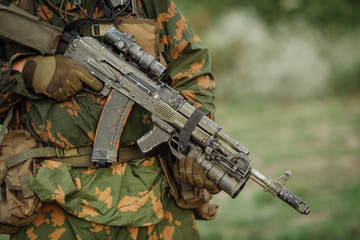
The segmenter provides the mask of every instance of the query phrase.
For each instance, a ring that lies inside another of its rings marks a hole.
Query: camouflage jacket
[[[150,226],[159,223],[168,217],[167,208],[170,197],[168,190],[168,186],[157,157],[151,157],[115,165],[110,168],[99,169],[95,168],[72,168],[68,165],[51,162],[45,162],[30,185],[43,202],[56,201],[63,209],[79,218],[89,221],[110,226],[127,226],[131,227]],[[19,110],[15,107],[15,115],[9,127],[15,129],[26,127],[37,140],[51,146],[55,146],[67,149],[92,145],[98,120],[106,99],[83,90],[70,101],[60,102],[42,95],[37,95],[25,87],[21,73],[12,69],[12,63],[29,54],[29,51],[0,39],[0,114],[0,122],[4,119],[10,107],[19,103],[25,104],[26,110],[26,123],[21,123]],[[163,55],[167,63],[168,70],[164,79],[183,95],[189,102],[206,114],[211,116],[214,112],[214,92],[215,84],[210,69],[210,61],[207,49],[196,34],[192,31],[186,21],[171,0],[139,0],[138,5],[143,16],[156,22],[160,31],[160,42],[164,44],[165,48]],[[67,21],[71,21],[85,17],[72,1],[52,0],[34,0],[35,14],[52,24],[63,28]],[[132,145],[140,137],[152,128],[149,113],[139,105],[135,105],[129,117],[121,138],[121,145]],[[88,14],[95,18],[102,18],[104,14],[98,6],[97,1],[82,1],[82,6]]]

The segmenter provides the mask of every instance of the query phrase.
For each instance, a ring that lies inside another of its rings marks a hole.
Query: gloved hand
[[[205,188],[209,193],[214,194],[215,194],[221,191],[216,185],[216,184],[207,178],[204,171],[203,167],[198,163],[191,157],[184,157],[177,161],[174,167],[174,174],[175,180],[179,183],[189,184],[193,186],[198,188],[203,189]]]
[[[83,82],[97,92],[102,89],[103,85],[100,81],[90,74],[86,69],[62,55],[47,56],[37,55],[28,58],[25,64],[22,72],[24,79],[26,85],[33,88],[36,93],[41,93],[58,100],[59,101],[64,101],[69,99],[83,89]]]

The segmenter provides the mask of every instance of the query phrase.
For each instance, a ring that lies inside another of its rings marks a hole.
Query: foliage
[[[316,97],[332,94],[344,97],[360,94],[360,49],[358,45],[360,38],[360,2],[353,0],[340,1],[336,0],[322,1],[298,0],[276,0],[272,1],[260,0],[244,0],[240,1],[230,0],[222,1],[206,0],[193,1],[184,0],[175,2],[195,30],[209,47],[213,62],[213,68],[217,82],[217,96],[221,98],[227,98],[238,101],[248,97],[294,99]],[[236,89],[236,95],[232,89]]]
[[[281,21],[292,21],[299,18],[305,19],[307,23],[332,31],[341,31],[345,28],[348,29],[360,27],[360,2],[357,0],[344,0],[340,1],[336,0],[327,0],[326,2],[318,0],[275,0],[271,1],[265,0],[226,0],[222,1],[212,0],[201,0],[195,1],[187,0],[177,1],[175,0],[176,4],[182,8],[187,9],[192,9],[193,12],[203,9],[202,12],[206,12],[212,15],[214,20],[220,15],[226,14],[229,9],[239,8],[250,8],[259,14],[265,21],[271,24]]]

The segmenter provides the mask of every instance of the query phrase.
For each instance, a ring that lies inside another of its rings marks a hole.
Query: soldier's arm
[[[161,0],[151,3],[145,0],[141,0],[141,8],[147,17],[156,21],[159,27],[160,33],[160,43],[164,44],[164,57],[167,63],[167,73],[164,79],[175,89],[179,91],[189,102],[205,114],[209,115],[213,114],[215,110],[214,101],[214,94],[215,82],[211,73],[210,64],[210,58],[206,47],[192,30],[183,16],[179,11],[171,0]]]
[[[25,60],[24,55],[17,53],[7,58],[4,53],[6,51],[5,44],[1,44],[3,49],[1,49],[3,54],[0,54],[0,123],[5,118],[8,111],[12,106],[21,101],[24,96],[30,97],[32,95],[27,92],[21,72],[23,64]]]

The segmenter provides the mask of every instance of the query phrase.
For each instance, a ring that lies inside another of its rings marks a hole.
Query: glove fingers
[[[214,194],[215,194],[221,191],[222,190],[218,188],[215,183],[210,180],[206,177],[205,172],[202,166],[193,159],[195,158],[189,157],[184,157],[177,162],[174,167],[174,178],[180,180],[180,182],[185,184],[189,184],[197,188],[198,189],[203,189],[205,188],[209,193]]]
[[[69,93],[70,91],[73,92],[77,93],[83,89],[83,87],[82,82],[78,80],[73,80],[75,81],[68,81],[68,85],[71,87],[68,87],[73,89],[72,90],[74,91],[72,91],[69,89]]]
[[[63,82],[62,86],[58,86],[55,84],[51,85],[50,84],[46,90],[46,93],[54,98],[59,101],[65,101],[69,99],[73,96],[77,94],[76,93],[82,89],[82,85],[81,82],[76,79],[77,80],[71,80],[67,79],[67,80]]]
[[[64,95],[70,99],[72,96],[77,95],[75,94],[83,88],[81,87],[80,90],[78,86],[76,90],[76,85],[77,85],[80,83],[81,86],[81,84],[79,81],[74,81],[68,80],[66,81],[67,83],[63,89],[59,89],[63,92]],[[78,83],[78,84],[74,85],[74,82]]]
[[[189,182],[187,178],[185,163],[186,158],[183,158],[179,160],[179,171],[181,183],[183,183],[188,184]]]
[[[103,86],[102,82],[95,78],[93,75],[80,65],[74,62],[67,58],[63,61],[67,61],[68,64],[70,64],[72,74],[73,74],[81,81],[92,88],[92,89],[96,91],[100,91],[103,87]],[[81,86],[81,88],[80,91],[82,88]]]
[[[185,170],[187,179],[189,184],[190,184],[194,186],[196,186],[193,173],[194,159],[192,157],[188,157],[186,158],[185,159]]]
[[[173,176],[176,182],[181,183],[180,172],[179,166],[179,162],[177,160],[176,162],[173,166]]]
[[[207,181],[208,180],[206,176],[202,166],[199,163],[195,162],[193,166],[193,175],[195,183],[195,186],[199,188],[205,188],[205,181]]]
[[[65,95],[63,89],[61,88],[60,87],[57,91],[53,92],[52,92],[47,96],[54,98],[59,101],[65,101],[69,100],[69,97]]]
[[[81,69],[81,71],[79,67],[72,71],[81,81],[96,91],[100,91],[103,87],[103,86],[102,82],[101,82],[88,72],[84,69]]]
[[[218,188],[215,183],[210,180],[206,180],[205,183],[205,187],[208,192],[212,194],[216,194],[220,192],[222,190]]]

